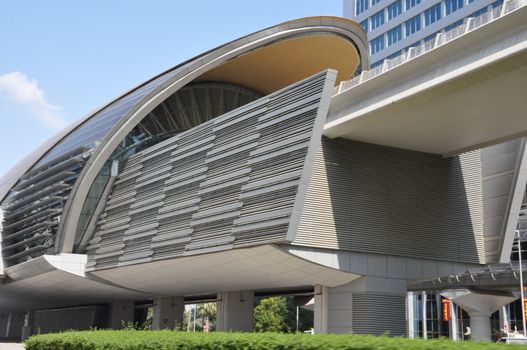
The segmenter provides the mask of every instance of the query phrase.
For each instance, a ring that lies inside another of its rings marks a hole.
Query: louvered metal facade
[[[480,151],[475,151],[451,158],[340,139],[324,139],[322,148],[318,152],[314,173],[308,192],[297,237],[294,244],[326,248],[474,263],[484,263],[484,255],[482,187]]]
[[[178,256],[205,253],[251,245],[286,242],[292,220],[299,220],[294,214],[295,205],[300,207],[304,191],[298,187],[308,183],[314,156],[319,143],[335,76],[332,70],[317,75],[198,126],[136,154],[121,164],[121,172],[115,181],[104,211],[101,215],[96,231],[87,248],[89,259],[88,268],[95,269],[145,262]]]
[[[2,233],[4,241],[2,255],[5,259],[6,265],[11,266],[46,253],[51,254],[58,252],[57,232],[60,227],[61,218],[69,195],[78,177],[106,127],[110,127],[111,123],[103,127],[97,121],[101,118],[99,114],[65,139],[31,170],[25,174],[11,190],[7,199],[3,202],[4,214]],[[261,95],[248,89],[230,84],[212,82],[191,84],[179,90],[168,98],[156,108],[129,133],[111,158],[122,159],[152,144],[158,143],[171,136],[190,129],[211,119],[257,99]],[[76,246],[80,245],[82,240],[88,239],[85,234],[106,184],[110,180],[109,167],[111,160],[109,160],[92,186],[88,199],[85,203],[75,237]],[[84,137],[78,137],[79,132],[88,134]],[[85,130],[98,131],[95,134]],[[108,107],[107,112],[114,108]],[[93,124],[93,130],[89,126]]]
[[[85,163],[91,154],[92,150],[85,147],[78,147],[54,159],[35,168],[24,175],[12,190],[10,195],[3,203],[2,246],[2,255],[8,265],[14,265],[47,253],[54,253],[53,249],[55,237],[65,203],[69,196],[70,191]]]
[[[387,333],[393,336],[404,336],[406,333],[405,314],[405,295],[396,295],[385,293],[354,293],[352,297],[352,329],[354,334],[372,334],[379,335]]]

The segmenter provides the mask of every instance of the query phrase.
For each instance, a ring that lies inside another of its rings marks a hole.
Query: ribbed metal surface
[[[72,186],[84,164],[91,154],[91,150],[81,147],[73,150],[51,161],[40,166],[25,174],[11,191],[8,197],[2,204],[3,213],[2,234],[2,256],[8,266],[23,262],[27,260],[45,253],[53,246],[63,207],[69,195]]]
[[[481,162],[479,150],[448,159],[433,155],[339,139],[335,140],[324,139],[322,148],[318,153],[313,176],[308,192],[297,237],[293,244],[346,250],[478,263],[484,261],[483,220],[481,173]]]
[[[482,149],[483,204],[484,206],[484,221],[485,225],[484,232],[486,242],[485,246],[487,263],[499,262],[500,253],[506,238],[506,233],[510,234],[513,232],[506,232],[509,220],[515,220],[517,217],[510,217],[510,213],[515,213],[519,208],[513,206],[516,184],[519,180],[521,173],[523,150],[525,141],[522,139],[517,139]],[[509,230],[515,230],[516,222],[509,226]]]
[[[353,310],[352,314],[353,324],[353,333],[358,334],[368,334],[379,335],[388,332],[393,336],[404,336],[406,332],[405,318],[406,314],[405,310],[406,306],[404,295],[398,295],[378,293],[373,293],[353,293],[352,304]]]
[[[321,73],[303,81],[209,121],[136,154],[123,164],[120,175],[116,180],[105,210],[101,217],[95,234],[88,247],[89,268],[101,268],[143,262],[171,257],[228,249],[238,246],[285,241],[315,122],[321,127],[320,118],[325,118],[325,112],[319,112],[321,97],[329,98],[331,92],[326,73]]]

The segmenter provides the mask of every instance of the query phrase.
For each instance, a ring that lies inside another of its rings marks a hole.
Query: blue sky
[[[342,0],[281,0],[263,1],[213,0],[189,1],[147,0],[139,1],[95,0],[83,1],[61,0],[32,1],[26,0],[0,0],[0,117],[2,132],[0,140],[0,177],[19,160],[63,127],[131,87],[184,60],[226,42],[261,29],[295,18],[318,15],[342,15]]]

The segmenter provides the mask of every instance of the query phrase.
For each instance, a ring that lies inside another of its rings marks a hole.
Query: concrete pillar
[[[184,306],[184,299],[181,295],[177,297],[164,297],[154,298],[153,316],[152,323],[152,329],[156,330],[163,329],[177,329],[181,328],[183,324]]]
[[[459,292],[451,299],[469,313],[470,320],[471,340],[478,341],[491,341],[490,315],[503,306],[517,299],[517,297],[510,295],[499,295],[478,293],[466,290],[467,291]]]
[[[18,317],[17,313],[12,313],[13,316],[10,321],[9,328],[8,332],[10,333],[10,339],[16,334],[16,335],[20,334],[21,340],[25,340],[30,336],[38,332],[38,330],[35,330],[35,311],[27,311],[23,317]],[[19,321],[22,320],[22,322]]]
[[[135,304],[134,301],[116,301],[111,303],[110,302],[109,319],[109,327],[112,329],[121,329],[130,324],[133,323],[134,319]]]
[[[471,339],[477,341],[491,341],[490,313],[479,312],[475,311],[470,311],[472,312],[468,312],[470,319]]]
[[[428,308],[427,301],[428,297],[425,291],[424,290],[421,294],[421,317],[422,327],[421,325],[422,331],[422,337],[423,339],[427,339],[428,335],[427,324],[427,306]]]
[[[410,340],[415,338],[415,300],[414,292],[409,292],[408,291],[406,300],[407,312],[407,336]]]
[[[508,305],[501,307],[499,310],[500,330],[510,330],[509,318],[509,314],[508,311],[509,305]]]
[[[458,316],[457,309],[454,303],[453,303],[451,299],[449,305],[450,309],[450,313],[451,317],[449,321],[449,327],[450,339],[454,340],[455,341],[459,340],[458,331],[459,333],[458,326]]]
[[[314,285],[314,330],[315,334],[324,334],[328,332],[328,312],[329,314],[328,305],[328,287],[320,285]]]
[[[232,331],[249,332],[253,331],[254,291],[244,291],[242,292],[228,292],[218,293],[216,329],[219,331]]]

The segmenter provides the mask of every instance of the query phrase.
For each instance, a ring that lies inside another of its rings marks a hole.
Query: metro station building
[[[526,145],[527,121],[521,87],[526,77],[526,9],[517,1],[505,1],[503,15],[406,62],[370,76],[366,35],[358,23],[338,17],[312,17],[287,22],[238,39],[180,64],[121,95],[60,132],[22,160],[0,180],[2,259],[0,294],[0,337],[13,338],[70,328],[120,327],[122,323],[145,320],[144,305],[153,305],[153,328],[160,329],[182,324],[184,304],[208,299],[218,302],[218,330],[251,331],[254,297],[271,294],[313,294],[316,333],[340,333],[410,335],[407,318],[408,286],[417,281],[459,274],[494,263],[508,263],[527,181]],[[498,114],[494,101],[503,101]],[[462,56],[456,53],[460,46],[465,48]]]

